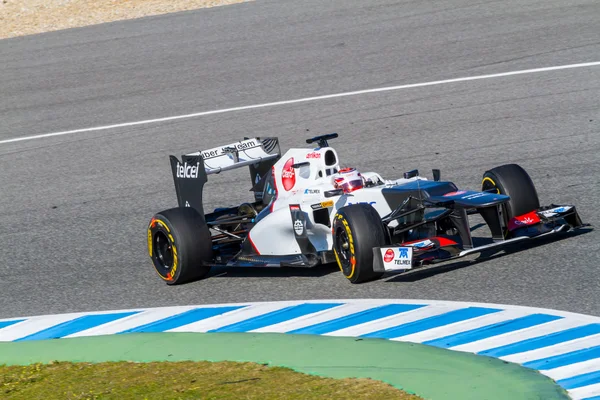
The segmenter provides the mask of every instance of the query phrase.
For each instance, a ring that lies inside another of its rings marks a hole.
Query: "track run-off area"
[[[484,170],[515,161],[530,173],[542,203],[575,204],[584,222],[596,225],[600,217],[600,78],[599,3],[594,0],[556,1],[368,1],[258,1],[4,40],[0,40],[0,254],[0,320],[38,315],[250,302],[350,299],[424,299],[489,304],[509,304],[600,316],[600,237],[597,230],[555,241],[542,241],[482,262],[455,262],[438,269],[351,286],[334,266],[314,269],[215,269],[206,280],[169,288],[154,272],[146,250],[146,225],[154,213],[177,205],[168,156],[209,148],[251,136],[279,136],[282,148],[305,146],[305,138],[336,131],[341,137],[332,141],[344,165],[379,173],[389,180],[417,167],[425,176],[435,167],[461,188],[479,188]],[[251,200],[251,182],[245,169],[211,176],[205,187],[206,210]],[[525,315],[511,309],[506,319],[524,318],[550,329],[564,322]],[[585,373],[593,373],[598,343],[586,353]],[[501,323],[493,312],[483,321]],[[544,354],[534,352],[530,362],[543,359]],[[556,379],[567,379],[562,369]]]

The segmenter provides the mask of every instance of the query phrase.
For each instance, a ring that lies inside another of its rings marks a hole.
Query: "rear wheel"
[[[496,193],[510,196],[510,200],[502,206],[502,211],[505,227],[511,218],[522,215],[535,210],[540,207],[538,195],[533,182],[525,170],[517,164],[508,164],[496,167],[484,173],[482,184],[482,191],[489,190]]]
[[[166,210],[156,214],[151,220],[148,227],[148,250],[155,269],[159,276],[169,285],[180,284],[203,278],[208,274],[210,267],[203,264],[212,260],[212,244],[210,231],[202,215],[192,208],[185,207]]]
[[[365,204],[356,204],[340,208],[335,216],[332,227],[334,251],[337,263],[345,277],[352,283],[361,283],[381,277],[384,273],[373,271],[373,248],[382,246],[386,244],[385,228],[378,213],[372,206]]]

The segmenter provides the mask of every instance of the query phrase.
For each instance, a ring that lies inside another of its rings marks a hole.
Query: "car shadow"
[[[576,237],[592,232],[593,228],[582,228],[575,231],[561,233],[551,236],[532,240],[529,242],[519,242],[513,243],[501,248],[491,249],[481,253],[476,259],[467,259],[452,261],[421,267],[399,275],[385,276],[382,279],[386,282],[415,282],[436,275],[441,274],[503,257],[512,254],[543,246],[570,238]]]
[[[213,267],[207,278],[244,278],[251,277],[272,278],[299,277],[322,277],[340,271],[336,264],[324,264],[318,266],[306,268],[300,267],[240,267]]]
[[[593,228],[583,228],[576,231],[566,232],[525,242],[512,243],[502,248],[491,249],[478,255],[468,256],[462,259],[422,267],[397,275],[389,275],[379,279],[385,282],[415,282],[436,275],[441,274],[499,258],[566,239],[576,237],[591,232]],[[320,277],[340,272],[336,263],[316,266],[311,268],[293,267],[212,267],[207,278],[247,278],[251,277],[264,278],[309,277]],[[492,242],[490,238],[479,238],[473,237],[474,243],[479,246]],[[467,257],[478,257],[472,260]]]

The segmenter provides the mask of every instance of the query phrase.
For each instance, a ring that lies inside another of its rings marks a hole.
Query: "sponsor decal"
[[[467,193],[467,192],[463,190],[461,191],[456,191],[445,194],[444,197],[456,196],[461,195]]]
[[[147,230],[147,244],[150,258],[153,254],[153,242],[152,233],[151,229],[153,226],[154,221],[152,221],[149,228]]]
[[[295,233],[299,236],[303,234],[304,230],[304,226],[303,222],[299,219],[298,219],[294,221],[294,229]]]
[[[224,149],[232,147],[239,151],[240,150],[245,150],[259,146],[255,140],[249,140],[222,147],[203,151],[201,153],[203,159],[207,159],[217,157],[222,155],[225,153]]]
[[[380,249],[383,258],[385,270],[402,270],[411,269],[412,265],[412,257],[413,247],[400,247],[398,248],[384,248]]]
[[[291,166],[294,164],[294,158],[292,157],[286,161],[282,170],[282,182],[283,186],[286,191],[290,191],[295,185],[296,181],[295,169]]]
[[[391,249],[387,249],[387,250],[385,253],[383,260],[387,263],[391,262],[394,258],[394,251]]]
[[[375,201],[371,201],[369,202],[350,202],[346,203],[349,205],[360,204],[366,204],[373,205],[378,203]]]
[[[434,246],[436,244],[435,243],[428,239],[424,240],[419,242],[407,244],[404,245],[407,246],[408,246],[419,249],[422,249]]]
[[[298,205],[290,205],[290,210],[293,211],[298,211],[300,210],[300,206]]]
[[[199,161],[195,166],[193,165],[188,165],[186,161],[182,166],[178,161],[176,168],[176,177],[179,178],[198,178],[199,170]]]
[[[318,189],[305,189],[304,194],[311,195],[320,195],[321,191]]]
[[[333,200],[329,200],[327,201],[321,202],[316,204],[312,204],[311,207],[314,210],[326,208],[331,207],[333,207],[334,203]]]
[[[178,258],[176,246],[172,243],[173,259],[173,266],[169,272],[166,277],[167,280],[173,280],[177,271],[178,267]]]
[[[481,192],[480,193],[476,193],[470,194],[462,197],[460,198],[468,200],[477,198],[482,197],[488,195],[487,193]]]
[[[214,157],[218,156],[222,153],[222,149],[214,149],[216,150],[211,150],[203,151],[202,154],[201,153],[203,159],[213,158]]]
[[[539,214],[547,218],[553,217],[559,214],[564,213],[569,210],[572,209],[572,206],[560,206],[562,207],[558,207],[542,211],[539,212]]]
[[[320,159],[321,157],[321,153],[315,152],[311,152],[313,153],[308,153],[306,156],[307,159]]]
[[[519,228],[528,226],[536,224],[541,221],[539,217],[535,211],[519,216],[512,218],[509,222],[508,227],[511,231]]]

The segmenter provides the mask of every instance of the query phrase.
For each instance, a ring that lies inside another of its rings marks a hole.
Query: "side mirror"
[[[417,169],[413,170],[407,172],[404,172],[404,178],[406,179],[410,179],[410,178],[418,176],[419,173]]]
[[[336,196],[344,194],[343,193],[343,189],[335,189],[333,190],[325,191],[324,194],[327,198]]]

